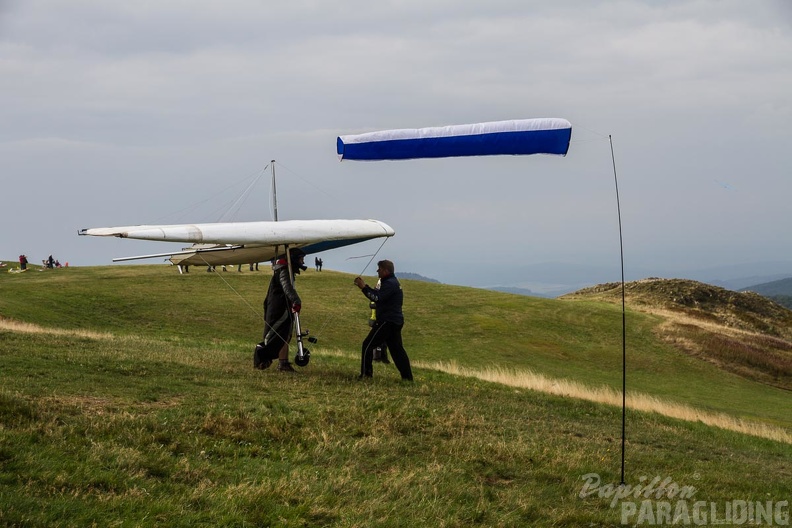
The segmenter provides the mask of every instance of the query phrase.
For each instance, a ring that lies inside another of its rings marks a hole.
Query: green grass
[[[261,304],[271,274],[265,265],[260,272],[205,273],[200,267],[180,276],[173,267],[160,266],[110,266],[0,275],[0,315],[49,327],[84,329],[121,334],[192,340],[197,348],[220,342],[247,352],[261,337]],[[412,359],[429,362],[454,360],[464,367],[478,368],[495,365],[538,372],[551,377],[572,379],[591,386],[605,385],[621,391],[622,341],[621,306],[605,303],[542,299],[469,288],[404,280],[406,325],[404,331],[405,345]],[[746,379],[684,354],[655,337],[653,330],[661,319],[629,310],[627,316],[628,389],[708,410],[783,426],[792,431],[792,413],[788,412],[789,392]],[[302,325],[320,340],[320,347],[356,352],[368,330],[366,322],[369,315],[367,301],[352,284],[352,276],[338,272],[310,270],[298,278],[298,289],[303,299]]]
[[[417,369],[415,384],[402,384],[395,368],[376,365],[374,380],[357,383],[359,344],[367,331],[368,304],[345,273],[309,272],[298,279],[306,326],[320,338],[308,366],[293,376],[251,369],[252,347],[261,333],[260,308],[269,272],[211,274],[195,269],[187,276],[157,265],[68,269],[0,275],[0,316],[59,331],[42,333],[0,329],[0,525],[15,526],[617,526],[620,512],[607,498],[579,497],[585,473],[598,473],[604,483],[619,483],[621,409]],[[412,360],[426,362],[454,360],[470,368],[497,366],[531,370],[588,384],[621,387],[621,311],[612,305],[530,298],[405,280],[405,343]],[[658,476],[697,488],[695,501],[786,500],[792,490],[792,446],[646,413],[628,412],[627,482]],[[790,429],[789,394],[699,363],[652,338],[658,319],[632,312],[627,315],[630,389]]]

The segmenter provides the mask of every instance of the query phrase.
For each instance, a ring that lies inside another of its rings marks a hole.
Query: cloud
[[[286,217],[374,217],[392,224],[398,236],[386,246],[414,268],[406,271],[446,273],[437,260],[465,261],[496,247],[521,263],[559,259],[611,263],[617,232],[613,174],[608,136],[613,136],[622,201],[625,240],[631,261],[648,267],[792,258],[786,236],[785,201],[791,190],[788,156],[792,46],[789,3],[726,1],[493,1],[485,4],[439,1],[325,3],[307,0],[272,4],[252,0],[112,3],[30,1],[4,3],[0,9],[0,120],[0,152],[13,192],[2,193],[0,208],[10,217],[27,219],[20,228],[3,234],[2,247],[9,255],[60,252],[76,264],[104,264],[117,255],[117,246],[72,237],[77,228],[143,222],[172,215],[278,160],[280,213]],[[574,124],[573,143],[567,158],[499,158],[371,164],[338,163],[334,150],[336,134],[544,116],[566,117]],[[262,188],[257,203],[239,213],[247,219],[267,218],[269,198]],[[726,196],[713,180],[728,182],[740,191]],[[465,277],[462,266],[452,276]]]

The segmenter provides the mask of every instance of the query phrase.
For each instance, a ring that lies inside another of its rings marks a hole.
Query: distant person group
[[[52,269],[64,267],[68,267],[68,262],[62,265],[60,262],[51,255],[46,259],[42,259],[42,269]],[[18,256],[19,267],[15,269],[9,269],[9,271],[17,271],[22,272],[27,270],[29,262],[27,255],[23,254]]]
[[[60,262],[56,259],[55,260],[51,254],[48,258],[49,259],[42,260],[43,267],[49,269],[61,268],[62,266]]]
[[[323,259],[316,257],[315,260],[315,270],[321,272],[323,265]],[[259,271],[259,262],[249,263],[249,271]],[[180,273],[189,273],[190,265],[178,265]],[[217,271],[217,265],[206,265],[206,272],[213,272]],[[228,272],[228,265],[223,264],[219,266],[223,272]],[[237,264],[237,272],[242,272],[243,264]]]

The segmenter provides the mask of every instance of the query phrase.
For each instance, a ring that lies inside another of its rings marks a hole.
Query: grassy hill
[[[177,274],[174,268],[155,266],[111,266],[0,274],[0,339],[3,368],[0,374],[0,523],[7,525],[254,526],[619,526],[620,505],[601,495],[579,496],[586,474],[597,473],[603,484],[619,482],[621,409],[591,401],[600,390],[621,388],[621,305],[585,293],[564,300],[540,299],[467,288],[405,280],[405,345],[415,365],[415,384],[402,384],[394,367],[377,365],[372,382],[356,382],[360,342],[367,332],[368,304],[346,273],[309,271],[297,280],[303,303],[303,323],[319,340],[308,366],[295,375],[251,369],[252,347],[261,334],[261,301],[270,276],[269,271]],[[792,492],[790,393],[784,387],[789,355],[781,355],[782,372],[775,378],[763,367],[736,369],[693,352],[694,337],[728,327],[712,317],[705,325],[689,315],[641,311],[637,302],[627,313],[628,392],[650,395],[658,412],[628,411],[626,481],[633,486],[659,476],[697,489],[695,499],[721,504],[731,500],[782,501]],[[667,407],[681,406],[768,428],[780,434],[773,440],[661,415]],[[764,336],[780,349],[788,339],[785,319],[769,318],[765,333],[733,328],[752,342]],[[520,381],[532,372],[546,382],[548,393],[568,382],[578,388],[574,398],[525,389]],[[686,334],[669,333],[669,325],[679,325]],[[481,381],[495,372],[502,383]]]
[[[792,390],[792,311],[754,292],[736,292],[694,281],[675,279],[647,279],[629,283],[625,286],[625,295],[630,305],[641,311],[662,316],[666,322],[655,331],[658,336],[681,351],[748,379]],[[588,288],[566,297],[615,301],[621,301],[621,284],[611,283]]]

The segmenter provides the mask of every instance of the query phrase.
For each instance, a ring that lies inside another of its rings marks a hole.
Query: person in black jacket
[[[265,323],[263,340],[254,348],[254,368],[263,370],[269,367],[274,359],[279,358],[278,371],[295,372],[288,359],[288,345],[291,340],[294,314],[301,311],[301,300],[294,287],[291,274],[296,275],[304,268],[304,252],[298,248],[293,248],[289,251],[291,263],[291,273],[285,255],[278,256],[273,267],[273,274],[264,303],[264,313]]]
[[[355,278],[354,283],[371,302],[375,303],[377,318],[368,335],[364,340],[362,345],[361,368],[360,378],[369,378],[373,376],[373,353],[374,349],[384,344],[389,348],[393,362],[399,371],[403,380],[413,380],[410,362],[409,358],[403,346],[401,333],[404,323],[404,318],[402,310],[403,300],[403,292],[399,282],[394,273],[394,263],[388,260],[383,260],[378,262],[377,274],[381,282],[380,289],[370,288],[361,277]]]

